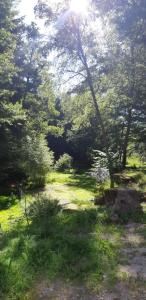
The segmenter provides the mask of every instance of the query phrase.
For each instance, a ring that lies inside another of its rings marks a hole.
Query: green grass
[[[17,204],[6,210],[4,210],[0,211],[0,220],[1,228],[3,231],[7,231],[8,230],[12,227],[14,222],[16,222],[18,218],[19,218],[23,215],[23,211],[20,205],[20,204],[17,203]]]
[[[141,161],[140,156],[135,154],[136,155],[129,156],[127,160],[127,167],[138,168],[143,167],[145,164]]]
[[[1,247],[0,267],[1,265],[0,282],[3,292],[8,298],[5,299],[27,299],[27,292],[35,280],[43,274],[49,280],[53,280],[57,278],[61,278],[68,281],[82,282],[88,287],[98,289],[106,274],[107,280],[111,280],[116,271],[117,261],[117,245],[103,236],[107,234],[107,226],[101,224],[100,219],[100,214],[94,209],[88,209],[75,212],[71,214],[63,212],[57,215],[55,225],[53,224],[53,231],[50,233],[48,238],[39,238],[36,233],[37,227],[32,223],[28,233],[26,225],[16,224],[10,232],[3,236]],[[108,227],[108,234],[115,235],[115,239],[117,239],[117,230],[113,227]]]
[[[84,172],[76,173],[72,171],[72,173],[68,173],[52,172],[49,175],[48,173],[47,182],[50,183],[56,183],[65,184],[72,187],[81,188],[87,191],[95,192],[97,188],[96,186],[96,182],[88,173],[83,171]]]
[[[24,198],[21,201],[17,199],[16,204],[13,205],[7,209],[0,210],[0,223],[2,231],[9,231],[17,221],[23,217],[25,209],[25,203],[24,201],[26,198],[27,206],[32,200],[33,202],[34,197],[31,195],[26,195],[24,200]]]
[[[130,176],[129,177],[133,178],[133,183],[131,183],[129,187],[131,186],[131,187],[136,189],[142,192],[146,192],[146,170],[145,167],[142,171],[141,169],[139,170],[126,170],[122,173],[126,176]]]
[[[121,246],[121,238],[124,234],[124,227],[119,225],[113,225],[107,222],[108,218],[107,213],[104,207],[94,207],[90,200],[98,193],[95,181],[85,173],[76,174],[75,172],[67,173],[52,172],[48,174],[47,183],[45,190],[40,192],[60,200],[68,200],[79,208],[70,212],[64,210],[56,214],[54,221],[49,221],[48,236],[40,236],[41,228],[41,222],[39,227],[32,220],[28,226],[24,214],[24,199],[7,209],[0,211],[1,234],[0,247],[1,254],[0,257],[0,283],[1,289],[0,296],[5,300],[25,300],[31,300],[28,295],[35,282],[42,276],[50,281],[60,278],[65,281],[82,283],[89,288],[97,290],[104,285],[112,285],[116,279],[119,256],[119,250]],[[135,170],[131,171],[127,170],[124,175],[136,177],[136,184],[138,189],[145,189],[144,184],[146,177],[145,170],[141,171]],[[32,195],[27,194],[27,204],[31,203],[36,195],[34,190]],[[146,210],[144,204],[144,213]]]
[[[62,200],[67,200],[79,206],[80,207],[91,207],[92,205],[91,201],[95,196],[97,193],[97,189],[95,180],[85,173],[78,174],[70,173],[64,174],[66,173],[53,172],[48,175],[47,182],[48,182],[46,186],[45,193],[49,195],[53,198],[56,198]]]
[[[48,175],[48,182],[44,193],[59,199],[68,199],[71,203],[75,203],[79,209],[71,213],[66,211],[59,212],[55,218],[55,222],[49,223],[49,236],[44,238],[39,236],[40,229],[32,221],[28,227],[24,214],[24,200],[5,210],[0,211],[0,221],[2,228],[0,247],[1,252],[0,261],[0,285],[2,288],[2,294],[5,299],[27,299],[27,292],[32,287],[34,282],[43,274],[49,280],[60,278],[69,281],[83,282],[88,287],[98,289],[106,274],[107,280],[113,278],[116,271],[117,261],[118,239],[117,229],[106,225],[106,214],[103,208],[95,208],[90,200],[96,195],[96,182],[85,173],[77,174],[63,174],[55,172]],[[109,240],[105,236],[108,228],[108,233],[115,237],[114,242]],[[31,203],[36,192],[33,192],[33,197],[27,195],[27,203]]]

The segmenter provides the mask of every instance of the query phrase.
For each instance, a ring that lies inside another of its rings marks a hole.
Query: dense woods
[[[36,15],[45,19],[48,30],[48,35],[44,37],[39,31],[36,24],[26,25],[22,17],[18,19],[15,1],[1,1],[1,14],[0,18],[1,26],[0,48],[1,74],[0,78],[1,100],[0,106],[1,138],[0,160],[1,164],[1,181],[17,176],[24,177],[28,176],[35,178],[34,174],[39,173],[43,178],[52,164],[53,155],[47,146],[54,152],[55,158],[66,152],[73,156],[75,165],[80,164],[85,168],[92,163],[92,150],[96,149],[106,153],[108,160],[108,166],[111,173],[115,167],[115,161],[113,164],[113,155],[116,155],[116,168],[125,168],[128,154],[139,153],[143,156],[145,155],[146,135],[145,119],[146,115],[145,89],[146,71],[145,61],[146,33],[146,22],[145,18],[146,8],[145,1],[127,1],[123,3],[117,0],[114,4],[107,2],[93,1],[87,18],[72,11],[66,15],[68,7],[64,2],[59,7],[54,5],[50,7],[40,1],[35,8]],[[47,57],[53,52],[51,63]],[[56,23],[54,31],[49,28]]]
[[[96,294],[102,281],[105,287],[108,276],[114,282],[117,270],[117,252],[122,239],[123,229],[118,225],[109,225],[110,221],[117,222],[109,207],[112,195],[116,198],[119,188],[122,200],[129,203],[130,210],[134,205],[130,197],[136,198],[135,207],[139,209],[137,215],[120,215],[122,224],[130,220],[145,223],[145,215],[142,216],[141,202],[146,201],[145,176],[146,148],[146,0],[91,0],[87,1],[65,0],[52,1],[39,0],[34,9],[36,20],[27,24],[24,17],[19,14],[17,0],[0,0],[0,219],[0,231],[0,237],[4,237],[0,247],[4,251],[0,263],[0,298],[6,295],[7,299],[41,299],[36,296],[21,297],[25,290],[29,290],[28,282],[34,282],[36,274],[41,277],[43,267],[50,281],[62,271],[64,280],[78,279],[86,284],[86,298],[65,298],[65,296],[43,299],[125,299],[123,298],[95,298],[87,293],[90,287]],[[44,34],[38,27],[38,20],[44,20]],[[115,244],[105,237],[107,233],[115,238]],[[146,299],[138,293],[138,298],[124,298],[127,299]],[[24,281],[18,280],[19,274],[25,277]],[[95,231],[98,237],[90,236]],[[96,210],[92,202],[98,205]],[[7,225],[11,219],[15,222]]]

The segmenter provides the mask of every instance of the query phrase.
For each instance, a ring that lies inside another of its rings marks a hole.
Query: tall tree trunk
[[[78,30],[78,53],[81,60],[85,68],[87,76],[87,80],[92,97],[93,103],[95,108],[96,118],[101,128],[102,136],[102,143],[105,150],[108,162],[108,165],[110,177],[110,186],[113,187],[114,187],[114,181],[113,174],[112,161],[109,153],[107,137],[104,124],[102,118],[98,105],[95,92],[94,89],[92,78],[89,67],[88,65],[86,56],[83,49],[82,44],[79,27]]]
[[[134,103],[135,97],[135,93],[136,75],[136,70],[135,59],[134,52],[135,48],[133,42],[130,47],[131,57],[131,65],[130,78],[131,78],[130,82],[130,86],[129,95],[128,95],[131,100],[132,103]],[[126,131],[125,136],[123,147],[122,165],[122,168],[125,169],[127,161],[127,150],[129,141],[129,137],[132,123],[132,105],[131,105],[128,110],[127,127]]]
[[[120,133],[120,137],[122,138],[120,138],[119,153],[119,160],[121,167],[122,165],[123,151],[123,147],[124,133],[124,121],[122,124],[121,132]]]
[[[132,109],[130,108],[128,112],[128,116],[127,125],[125,136],[123,148],[122,163],[122,168],[125,169],[127,161],[127,150],[129,141],[129,137],[131,128],[132,116]]]

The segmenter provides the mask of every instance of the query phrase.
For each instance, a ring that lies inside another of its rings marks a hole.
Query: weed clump
[[[53,232],[54,226],[57,220],[57,216],[58,214],[61,210],[61,206],[59,205],[59,201],[55,199],[54,200],[50,199],[49,199],[45,196],[38,196],[38,198],[29,206],[27,214],[28,214],[29,221],[31,222],[31,230],[37,235],[44,238],[48,236]]]

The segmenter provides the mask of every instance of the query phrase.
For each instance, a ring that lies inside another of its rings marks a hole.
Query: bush
[[[58,200],[49,199],[45,196],[38,196],[38,200],[37,198],[36,201],[32,203],[28,210],[28,216],[31,222],[31,227],[35,232],[38,235],[42,237],[46,237],[50,235],[53,231],[54,227],[55,222],[56,224],[56,218],[58,214],[61,210],[61,207]]]
[[[59,171],[64,171],[70,169],[71,169],[73,160],[71,156],[68,154],[66,153],[61,156],[60,157],[58,161],[57,161],[55,165],[55,169]]]
[[[92,167],[90,171],[90,175],[94,178],[95,178],[97,182],[101,184],[102,183],[109,179],[109,174],[108,163],[107,158],[105,153],[97,150],[94,150],[94,154]]]
[[[15,195],[11,194],[13,195],[7,196],[0,196],[0,210],[9,208],[11,205],[15,204],[16,199]]]
[[[28,136],[23,142],[23,147],[22,145],[23,153],[23,158],[24,160],[23,165],[24,171],[33,183],[38,186],[43,186],[45,183],[46,176],[47,174],[51,169],[54,161],[53,154],[48,148],[47,143],[43,135],[35,136],[36,135],[32,136]]]

